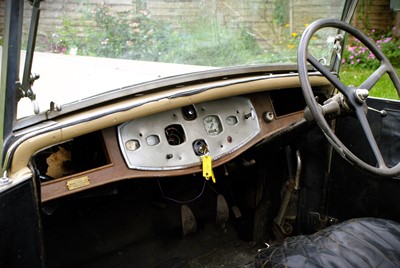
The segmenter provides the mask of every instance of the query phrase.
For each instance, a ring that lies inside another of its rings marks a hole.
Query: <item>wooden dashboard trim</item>
[[[42,184],[42,202],[44,202],[106,184],[127,179],[157,177],[179,176],[201,172],[201,165],[178,170],[149,171],[129,169],[125,163],[119,147],[116,127],[113,126],[102,130],[102,133],[110,162],[110,164],[91,170]],[[263,113],[273,111],[273,109],[268,92],[253,94],[248,96],[252,102],[257,114],[260,126],[260,133],[248,143],[236,151],[214,162],[215,167],[219,166],[233,159],[251,147],[264,140],[278,133],[287,127],[298,125],[304,123],[303,115],[302,111],[293,113],[288,115],[277,118],[270,122],[263,121]],[[83,176],[89,177],[90,181],[90,185],[70,191],[66,186],[66,181]]]
[[[196,103],[204,102],[221,98],[227,97],[287,88],[299,88],[299,79],[297,76],[283,77],[273,77],[271,78],[266,78],[257,80],[245,81],[241,80],[236,83],[227,84],[214,82],[195,86],[188,86],[184,88],[176,88],[142,96],[137,96],[123,100],[117,103],[110,104],[61,118],[52,125],[41,129],[35,135],[35,131],[19,136],[15,143],[15,149],[10,150],[6,156],[6,160],[11,162],[9,164],[5,163],[5,167],[9,165],[8,169],[10,178],[21,169],[28,166],[29,162],[34,154],[44,148],[72,139],[76,137],[113,126],[137,118]],[[326,86],[330,85],[326,78],[319,76],[310,76],[310,82],[312,86]],[[169,97],[178,92],[186,93],[179,97],[171,98]],[[142,104],[138,106],[131,106],[138,103]],[[87,121],[86,118],[94,118]]]

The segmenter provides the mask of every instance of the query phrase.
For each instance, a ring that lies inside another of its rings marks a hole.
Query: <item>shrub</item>
[[[79,33],[79,29],[73,25],[71,19],[67,17],[63,17],[61,25],[56,27],[56,31],[51,35],[49,42],[50,50],[57,53],[67,53],[69,49],[74,48],[78,46],[79,42],[76,37]]]
[[[133,10],[121,11],[116,11],[112,10],[111,6],[104,4],[95,5],[93,9],[85,12],[79,22],[72,22],[69,17],[63,17],[61,25],[55,27],[52,33],[47,37],[38,39],[37,50],[42,51],[49,51],[57,53],[67,53],[92,56],[157,61],[159,54],[159,50],[166,37],[167,27],[159,22],[152,20],[148,10],[141,10],[135,13]]]
[[[200,21],[181,21],[181,27],[173,27],[169,22],[153,20],[150,13],[146,10],[135,12],[131,10],[121,11],[115,11],[108,5],[102,4],[96,6],[85,14],[78,26],[73,27],[69,17],[64,17],[61,26],[55,28],[47,44],[52,52],[61,53],[67,53],[76,52],[80,55],[152,61],[156,61],[214,66],[225,66],[245,63],[258,55],[261,50],[254,37],[250,32],[240,26],[219,23],[205,15]],[[45,47],[42,41],[41,48]],[[213,30],[210,36],[210,29]]]
[[[343,56],[342,63],[350,67],[352,66],[363,67],[371,69],[375,69],[379,67],[379,62],[371,52],[371,51],[364,46],[359,40],[355,39],[348,44],[343,52]],[[400,67],[400,39],[392,37],[392,32],[384,33],[379,33],[373,29],[368,35],[375,43],[381,51],[385,54],[388,59],[396,68]]]
[[[165,41],[160,57],[163,62],[180,63],[209,66],[222,66],[243,64],[252,59],[261,52],[261,50],[255,39],[250,32],[242,28],[238,27],[222,25],[216,21],[203,19],[204,21],[193,23],[184,27],[179,27],[180,30],[173,31]],[[233,32],[232,28],[237,28]],[[212,28],[212,34],[209,33]]]
[[[156,21],[151,19],[150,13],[146,10],[141,10],[136,13],[130,10],[117,12],[112,10],[110,6],[103,4],[98,6],[86,15],[86,20],[93,24],[83,27],[80,46],[81,54],[94,56],[143,60],[148,60],[157,61],[159,54],[159,50],[163,41],[166,37],[165,35],[166,31],[164,26]]]

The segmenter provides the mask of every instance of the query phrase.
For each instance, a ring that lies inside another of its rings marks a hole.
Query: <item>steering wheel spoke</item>
[[[348,97],[349,91],[347,90],[347,86],[334,75],[323,65],[313,56],[309,53],[307,53],[307,61],[314,67],[332,83],[345,97]]]
[[[386,65],[381,65],[378,69],[365,80],[359,87],[360,88],[364,89],[371,90],[372,88],[387,71],[387,69]]]
[[[378,168],[384,167],[387,168],[387,167],[384,160],[382,155],[375,138],[373,134],[370,126],[365,113],[363,107],[360,106],[355,109],[355,113],[359,121],[364,132],[370,147],[377,161]]]

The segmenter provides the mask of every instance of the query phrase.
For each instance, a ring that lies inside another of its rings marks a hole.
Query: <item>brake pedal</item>
[[[223,195],[219,194],[217,197],[216,219],[216,223],[222,227],[220,228],[225,228],[225,225],[229,218],[229,208],[226,200]]]
[[[186,205],[182,205],[181,207],[181,211],[182,227],[183,235],[185,236],[189,234],[194,233],[197,231],[197,223],[194,215],[191,209]]]

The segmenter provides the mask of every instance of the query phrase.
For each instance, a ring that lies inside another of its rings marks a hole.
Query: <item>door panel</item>
[[[337,154],[335,154],[332,163],[330,205],[330,215],[343,220],[358,217],[374,217],[390,219],[396,221],[400,221],[400,197],[399,193],[400,187],[400,180],[399,176],[392,178],[385,178],[374,176],[365,172],[360,172],[355,166],[350,164]],[[400,102],[372,98],[367,101],[368,106],[380,111],[385,109],[386,115],[382,116],[377,112],[368,110],[368,119],[377,142],[387,165],[392,166],[400,162]],[[365,160],[373,165],[376,161],[367,142],[356,118],[348,116],[349,117],[338,119],[336,131],[338,135],[347,146]]]
[[[5,186],[0,187],[0,267],[44,267],[44,252],[42,244],[42,236],[39,212],[38,207],[38,198],[34,180],[24,172],[25,176],[13,179],[13,183]]]

